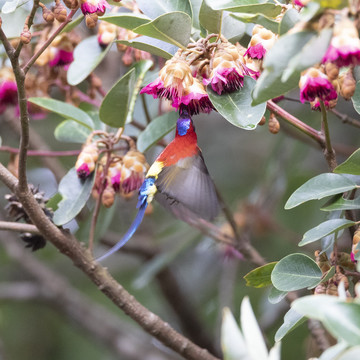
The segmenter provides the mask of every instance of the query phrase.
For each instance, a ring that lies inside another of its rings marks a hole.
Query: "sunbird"
[[[197,137],[192,119],[186,110],[182,110],[176,125],[176,132],[174,140],[163,150],[149,169],[147,173],[144,181],[139,190],[137,207],[138,212],[132,224],[121,240],[103,255],[96,259],[101,261],[120,249],[125,244],[129,241],[142,221],[146,209],[148,205],[154,198],[163,206],[171,212],[178,218],[186,222],[190,219],[201,218],[210,221],[216,217],[220,208],[219,201],[214,184],[210,176],[206,166],[200,149],[197,144]]]

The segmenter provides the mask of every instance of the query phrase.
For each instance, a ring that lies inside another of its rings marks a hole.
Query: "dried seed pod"
[[[67,11],[65,7],[58,1],[55,6],[54,11],[54,13],[53,11],[56,20],[61,23],[65,22],[67,17]]]
[[[32,36],[31,32],[29,31],[27,27],[24,27],[24,29],[21,34],[20,37],[21,42],[24,44],[29,44],[31,40]]]
[[[85,20],[86,26],[90,29],[96,27],[98,19],[98,15],[95,13],[91,13],[93,14],[86,14],[85,16]]]
[[[280,124],[276,117],[274,113],[271,113],[268,122],[268,127],[270,132],[274,134],[277,134],[279,132],[280,128]]]
[[[339,252],[338,255],[337,264],[342,267],[348,268],[349,269],[354,270],[356,269],[356,265],[352,262],[350,254],[343,252]]]
[[[356,81],[353,75],[352,70],[350,70],[345,73],[341,75],[339,80],[340,88],[340,95],[346,100],[350,100],[353,95],[354,95],[356,87]]]

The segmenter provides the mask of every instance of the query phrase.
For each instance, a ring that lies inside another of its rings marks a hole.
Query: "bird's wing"
[[[191,216],[196,215],[206,220],[213,220],[217,215],[219,211],[219,203],[214,184],[209,174],[200,151],[199,153],[193,156],[180,159],[176,164],[169,166],[163,168],[158,177],[155,183],[157,190],[155,197],[158,202],[173,213],[177,217],[185,221]]]

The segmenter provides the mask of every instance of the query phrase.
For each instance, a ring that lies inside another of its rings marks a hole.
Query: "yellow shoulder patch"
[[[155,179],[157,179],[159,174],[163,168],[164,167],[164,163],[159,161],[155,161],[151,166],[146,175],[146,177],[155,177]]]

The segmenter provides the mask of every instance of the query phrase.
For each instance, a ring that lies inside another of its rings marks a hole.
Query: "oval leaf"
[[[137,27],[147,23],[151,21],[151,19],[146,16],[142,14],[127,13],[123,13],[111,14],[111,13],[101,17],[101,20],[118,26],[124,28],[131,30]]]
[[[295,191],[288,200],[285,205],[285,209],[290,209],[310,200],[321,199],[325,197],[345,192],[353,189],[357,187],[355,183],[347,178],[341,175],[330,173],[321,174],[309,180]]]
[[[360,149],[357,149],[348,159],[334,169],[335,174],[336,173],[343,173],[347,174],[360,175]]]
[[[326,236],[331,234],[335,232],[354,225],[355,222],[345,219],[332,219],[324,222],[306,232],[301,240],[298,245],[301,246],[308,244],[321,239]]]
[[[136,3],[139,7],[142,12],[146,15],[153,19],[163,14],[176,11],[180,11],[188,14],[191,19],[192,17],[192,8],[189,0],[151,0],[153,1],[145,0],[137,0]]]
[[[93,174],[86,179],[85,181],[81,181],[78,177],[75,168],[72,168],[64,177],[60,182],[58,190],[62,197],[62,200],[58,204],[58,209],[54,213],[53,221],[57,225],[62,225],[67,223],[71,221],[82,209],[85,205],[87,201],[90,196],[91,192],[93,186],[94,178]]]
[[[54,133],[55,138],[59,141],[65,142],[78,143],[83,144],[91,133],[90,129],[72,120],[65,120],[58,125],[55,130]]]
[[[231,93],[219,95],[211,89],[210,85],[207,86],[207,92],[212,103],[218,112],[229,122],[236,126],[246,130],[253,130],[260,121],[266,109],[266,105],[265,103],[254,106],[250,105],[252,101],[251,97],[251,93],[257,82],[253,79],[246,76],[244,79],[244,84],[243,88]]]
[[[257,268],[253,270],[244,276],[245,281],[246,279],[246,284],[247,286],[251,286],[257,288],[265,287],[270,285],[272,284],[271,279],[271,273],[277,262],[273,262]]]
[[[341,339],[351,345],[360,345],[360,304],[356,303],[347,303],[334,296],[324,295],[313,295],[303,297],[294,301],[291,305],[296,311],[310,318],[313,318],[321,321],[329,332],[338,339]]]
[[[191,31],[191,20],[190,16],[183,12],[172,12],[160,16],[148,23],[140,26],[133,29],[134,32],[139,34],[149,36],[172,44],[183,48],[187,46],[189,42]]]
[[[289,31],[290,29],[294,27],[296,23],[300,21],[300,18],[299,13],[296,9],[292,8],[290,8],[290,9],[286,11],[280,23],[279,28],[279,35],[282,35]]]
[[[2,14],[8,14],[13,12],[19,7],[23,5],[29,1],[30,0],[14,0],[12,1],[8,1],[2,6],[1,11]]]
[[[346,210],[355,210],[360,209],[360,196],[356,198],[353,200],[344,199],[342,195],[338,195],[325,204],[321,209],[321,210],[325,211]]]
[[[156,39],[146,36],[141,36],[131,40],[120,40],[116,41],[116,42],[141,50],[146,51],[156,56],[162,57],[166,59],[171,59],[178,49],[178,47],[160,40]]]
[[[297,312],[292,308],[285,314],[284,318],[284,322],[283,323],[277,331],[275,335],[275,341],[277,342],[283,339],[285,335],[286,335],[297,327],[301,324],[305,322],[305,317],[301,314]]]
[[[316,262],[306,255],[297,253],[295,254],[290,254],[279,261],[275,266],[272,272],[271,277],[272,283],[278,290],[285,291],[292,291],[313,286],[321,281],[322,273]]]
[[[254,14],[243,13],[239,14],[232,14],[231,16],[245,23],[249,23],[258,24],[263,26],[268,29],[274,33],[278,33],[279,29],[279,23],[276,21],[272,19],[261,14]]]
[[[272,286],[270,292],[268,296],[268,299],[271,304],[275,304],[278,303],[285,298],[288,293],[287,291],[281,291]]]
[[[34,98],[29,98],[28,101],[46,109],[58,114],[63,117],[67,119],[71,119],[88,128],[93,130],[94,124],[91,118],[87,113],[80,109],[70,104],[57,100],[49,98],[41,97]]]
[[[104,98],[101,105],[99,114],[101,121],[110,126],[117,128],[123,127],[126,121],[128,114],[130,105],[130,101],[132,96],[135,84],[135,69],[133,68],[128,72],[112,87]]]
[[[80,83],[87,78],[92,71],[97,67],[104,58],[112,46],[111,42],[106,48],[102,48],[99,44],[96,36],[92,36],[85,39],[79,43],[76,47],[74,51],[74,61],[71,63],[67,72],[67,82],[71,85],[76,85]]]
[[[144,131],[140,133],[137,142],[137,147],[140,152],[144,152],[161,139],[172,130],[176,127],[176,123],[178,118],[178,112],[170,112],[156,118],[146,127]]]

